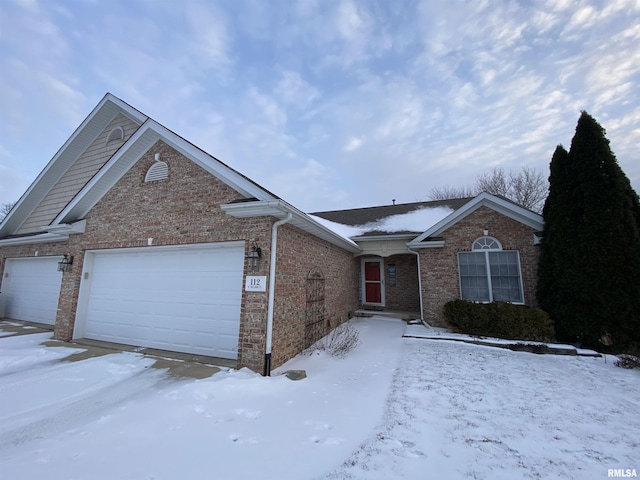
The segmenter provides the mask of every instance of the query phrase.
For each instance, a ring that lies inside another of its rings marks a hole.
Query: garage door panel
[[[62,257],[32,257],[24,258],[6,259],[5,272],[0,289],[4,306],[4,316],[12,319],[29,321],[53,325],[55,322],[62,278],[62,272],[58,272],[58,263]]]
[[[100,340],[235,359],[237,355],[244,255],[244,245],[237,243],[230,246],[215,246],[174,249],[139,249],[114,253],[94,252],[90,275],[91,281],[87,297],[85,336]]]

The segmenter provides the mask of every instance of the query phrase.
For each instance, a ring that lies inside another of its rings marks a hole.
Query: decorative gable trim
[[[132,135],[118,151],[86,185],[57,217],[52,223],[68,223],[85,217],[90,210],[159,139],[238,192],[246,198],[255,198],[259,200],[273,200],[277,197],[242,175],[153,120],[148,118],[143,125]]]
[[[43,170],[18,201],[16,205],[9,214],[0,224],[0,238],[10,235],[16,232],[33,211],[79,157],[120,112],[141,124],[148,118],[140,112],[116,97],[108,93],[91,112],[56,153]]]
[[[488,193],[483,192],[433,226],[417,237],[407,245],[411,248],[420,248],[425,245],[423,242],[431,237],[441,237],[443,232],[478,209],[484,206],[523,224],[528,226],[538,231],[543,230],[544,224],[543,217],[531,211],[512,202]]]

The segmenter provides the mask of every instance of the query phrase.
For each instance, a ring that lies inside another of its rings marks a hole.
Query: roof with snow
[[[472,198],[453,199],[421,202],[333,211],[317,212],[310,214],[318,220],[328,222],[327,226],[335,230],[341,230],[341,234],[348,237],[363,236],[372,236],[394,234],[417,234],[421,233],[470,201]],[[336,229],[336,225],[342,227]]]

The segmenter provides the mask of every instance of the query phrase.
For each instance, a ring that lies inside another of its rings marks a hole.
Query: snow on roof
[[[354,226],[336,223],[314,215],[309,215],[315,220],[335,233],[346,238],[351,238],[361,236],[373,232],[377,232],[383,234],[392,234],[412,232],[413,233],[421,233],[451,214],[454,210],[447,207],[434,207],[430,208],[420,208],[407,213],[389,216],[376,221]]]

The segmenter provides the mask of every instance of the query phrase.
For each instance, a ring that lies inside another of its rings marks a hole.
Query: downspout
[[[420,311],[420,320],[424,325],[423,311],[424,313],[423,306],[423,294],[421,278],[421,274],[420,261],[419,252],[413,250],[407,245],[408,252],[415,254],[416,256],[418,271],[418,283],[419,289]]]
[[[285,218],[274,223],[272,227],[270,261],[269,284],[267,321],[266,334],[266,343],[264,369],[263,376],[270,376],[271,370],[272,328],[273,330],[273,315],[275,291],[276,259],[277,235],[278,227],[288,222],[292,219],[292,213],[288,213]]]

